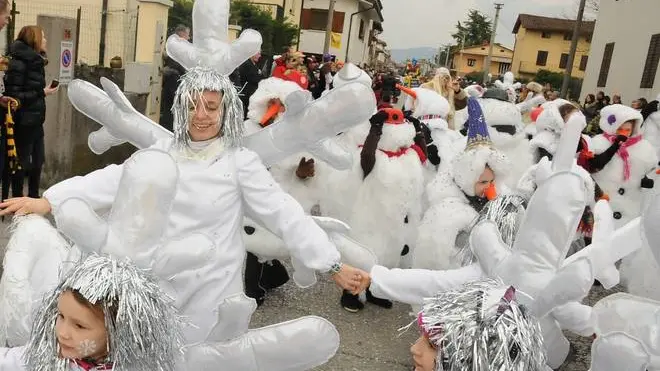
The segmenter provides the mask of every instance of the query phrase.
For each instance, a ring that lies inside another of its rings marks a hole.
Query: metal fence
[[[134,61],[136,53],[136,34],[139,11],[137,7],[133,9],[110,7],[105,12],[106,17],[103,17],[104,11],[102,6],[85,4],[81,1],[71,0],[66,2],[55,0],[20,0],[13,3],[14,14],[10,23],[7,28],[7,45],[13,40],[23,26],[37,24],[37,16],[42,15],[64,17],[77,19],[79,27],[79,35],[77,53],[77,63],[84,63],[90,65],[103,65],[108,66],[111,59],[116,56],[121,57],[124,63]],[[105,36],[101,37],[104,30]]]

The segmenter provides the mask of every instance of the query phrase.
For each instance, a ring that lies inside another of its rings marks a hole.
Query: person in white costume
[[[648,269],[648,266],[637,266],[642,270],[635,272],[639,276],[646,276],[647,288],[655,286],[656,296],[652,297],[644,295],[650,293],[641,291],[640,294],[617,293],[606,297],[594,305],[593,312],[596,338],[591,348],[591,371],[614,371],[623,370],[656,371],[660,370],[660,337],[659,333],[660,321],[658,314],[660,310],[660,296],[657,296],[657,285],[654,284],[660,276],[660,269]],[[660,196],[656,195],[650,202],[640,218],[625,226],[629,231],[626,241],[642,238],[644,242],[640,252],[647,259],[654,262],[656,268],[660,263],[660,228],[657,221],[660,216]],[[641,228],[628,228],[635,222],[641,224]],[[618,248],[616,241],[611,242]],[[610,221],[613,229],[614,222]],[[611,209],[609,217],[611,220]]]
[[[449,101],[433,90],[421,88],[416,88],[410,89],[400,86],[399,88],[407,95],[405,103],[405,107],[410,110],[410,116],[420,121],[427,130],[425,129],[428,158],[428,162],[427,166],[434,170],[429,172],[429,176],[434,176],[437,170],[447,168],[456,154],[460,152],[464,146],[461,134],[454,130],[449,129],[447,120],[450,109]]]
[[[488,278],[502,280],[504,284],[511,285],[529,300],[525,303],[530,311],[540,322],[548,358],[547,365],[557,369],[563,362],[568,354],[569,344],[562,334],[559,328],[568,329],[584,336],[590,336],[594,332],[590,308],[580,305],[579,301],[589,292],[594,278],[598,278],[608,287],[613,287],[618,281],[618,273],[614,265],[617,260],[637,248],[631,245],[620,249],[621,236],[595,233],[594,244],[575,255],[569,260],[564,260],[586,202],[592,196],[588,184],[591,180],[585,170],[573,164],[574,148],[586,123],[583,116],[577,115],[566,126],[571,129],[562,139],[559,151],[552,164],[546,159],[539,166],[541,170],[536,174],[539,188],[530,201],[520,228],[511,249],[501,241],[497,227],[492,221],[484,220],[475,227],[470,235],[471,245],[478,261],[472,265],[458,269],[437,271],[418,269],[407,270],[395,269],[390,270],[379,266],[372,267],[369,281],[363,282],[363,287],[370,285],[375,294],[416,305],[423,304],[423,300],[440,292],[458,290],[463,284]],[[603,240],[620,242],[609,244],[600,244]],[[597,214],[607,216],[611,214],[606,210]],[[605,226],[605,233],[613,230]],[[484,371],[489,368],[476,368]]]
[[[501,188],[501,180],[507,175],[510,165],[508,158],[493,146],[488,133],[488,129],[480,105],[476,99],[471,97],[468,101],[469,119],[467,144],[464,151],[453,159],[451,166],[447,171],[439,172],[426,188],[426,192],[430,206],[426,211],[417,231],[417,239],[413,253],[413,268],[441,270],[460,267],[460,263],[454,259],[461,244],[457,239],[464,238],[471,224],[488,200],[494,199]]]
[[[460,86],[459,82],[453,79],[450,72],[447,68],[442,67],[437,69],[435,74],[432,80],[419,86],[423,88],[432,90],[444,97],[450,103],[450,109],[447,118],[448,125],[451,130],[461,126],[463,122],[456,122],[454,119],[456,112],[465,108],[467,103],[467,96],[464,90]]]
[[[553,101],[547,102],[542,105],[542,110],[538,116],[535,123],[536,127],[536,131],[529,143],[531,152],[534,157],[533,163],[538,163],[542,157],[547,157],[551,160],[557,148],[565,122],[559,107],[572,103],[562,99],[558,99]]]
[[[108,209],[118,196],[132,191],[123,181],[122,172],[133,161],[146,168],[160,163],[172,167],[158,175],[174,177],[169,197],[152,198],[144,196],[138,199],[146,209],[154,210],[153,202],[171,199],[171,207],[157,211],[165,215],[163,237],[167,242],[200,236],[205,243],[186,243],[187,249],[165,249],[163,253],[172,254],[170,264],[164,267],[151,267],[152,259],[137,261],[153,269],[162,280],[172,279],[174,297],[181,313],[189,317],[192,325],[186,328],[185,344],[202,344],[188,351],[185,362],[187,369],[195,369],[192,365],[216,364],[235,365],[226,369],[262,370],[250,351],[222,353],[224,349],[244,336],[255,304],[243,294],[242,269],[245,253],[241,238],[243,214],[247,212],[282,237],[293,256],[310,269],[331,272],[333,279],[343,288],[354,292],[363,273],[356,269],[340,263],[339,253],[328,237],[289,195],[282,191],[255,153],[240,146],[242,128],[240,100],[234,87],[227,77],[211,69],[199,67],[192,69],[183,77],[175,99],[175,137],[160,142],[147,151],[159,153],[157,160],[148,155],[134,157],[123,165],[112,165],[84,176],[68,179],[48,189],[41,199],[19,198],[2,202],[3,214],[43,214],[67,215],[60,208],[71,198],[81,199],[93,210]],[[293,365],[300,361],[282,359],[280,366],[286,368],[289,360]]]
[[[180,354],[182,321],[167,294],[159,288],[156,278],[127,261],[104,255],[93,254],[83,260],[75,262],[75,266],[72,270],[65,272],[57,285],[38,301],[38,308],[30,337],[25,345],[11,348],[0,348],[0,371],[48,370],[57,371],[85,371],[118,370],[143,371],[154,370],[173,371]],[[34,245],[33,249],[39,250],[42,246]]]
[[[502,81],[498,80],[495,81],[494,84],[496,88],[503,90],[507,93],[509,103],[516,103],[518,99],[517,92],[522,86],[520,82],[514,82],[515,76],[511,71],[507,71],[504,75]]]
[[[489,134],[495,148],[507,156],[511,160],[511,167],[509,173],[501,182],[511,189],[515,189],[518,182],[521,177],[534,162],[533,157],[529,150],[529,141],[524,132],[521,114],[514,104],[507,100],[507,95],[508,91],[496,88],[489,88],[478,101],[481,105],[485,119],[488,124]]]
[[[345,177],[357,177],[362,179],[355,198],[349,223],[352,229],[349,237],[373,251],[379,263],[388,267],[399,267],[402,258],[414,250],[412,237],[421,216],[421,200],[424,184],[423,165],[426,159],[424,136],[418,123],[412,123],[404,119],[403,112],[397,109],[384,109],[375,114],[371,119],[371,128],[361,147],[359,168],[352,172],[346,172]],[[354,312],[361,310],[363,306],[358,297],[345,290],[340,303],[347,311]],[[392,303],[375,297],[367,290],[367,301],[386,308],[391,308]]]
[[[601,109],[601,118],[599,125],[603,133],[592,138],[590,148],[596,156],[600,154],[609,154],[610,160],[600,165],[600,170],[592,174],[595,181],[605,193],[609,196],[617,229],[641,214],[643,195],[651,190],[654,186],[655,170],[659,161],[655,149],[641,134],[642,116],[639,112],[629,107],[621,105],[611,105]]]

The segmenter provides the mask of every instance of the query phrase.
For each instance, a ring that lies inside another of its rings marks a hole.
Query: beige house
[[[452,72],[456,72],[457,76],[464,76],[470,73],[479,72],[483,72],[490,47],[487,43],[483,45],[473,46],[457,50],[452,56]],[[489,72],[495,78],[511,70],[513,52],[514,51],[496,42],[493,46],[493,52],[489,68]]]
[[[19,13],[15,17],[15,35],[23,26],[37,24],[37,15],[44,15],[64,17],[75,19],[80,9],[80,26],[78,56],[78,61],[91,65],[100,65],[101,50],[104,50],[102,64],[108,66],[111,59],[116,56],[121,57],[124,62],[137,62],[152,63],[154,56],[154,49],[155,39],[166,36],[168,12],[173,4],[171,0],[107,0],[107,9],[103,9],[103,2],[99,0],[16,0],[16,8]],[[6,47],[7,38],[5,35],[0,46]],[[105,37],[100,37],[104,29]]]
[[[515,35],[515,44],[512,65],[512,72],[518,77],[532,78],[542,69],[560,73],[565,71],[568,61],[570,47],[575,21],[571,20],[526,14],[520,14],[513,29]],[[574,77],[583,78],[589,58],[591,43],[594,27],[594,21],[586,21],[582,23],[572,74]]]

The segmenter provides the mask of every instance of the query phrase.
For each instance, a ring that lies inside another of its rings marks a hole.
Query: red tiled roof
[[[515,24],[513,31],[514,34],[518,33],[520,26],[530,30],[551,31],[572,32],[576,21],[574,20],[547,17],[528,14],[519,14],[518,18]],[[595,26],[595,21],[582,21],[581,34],[593,35]]]

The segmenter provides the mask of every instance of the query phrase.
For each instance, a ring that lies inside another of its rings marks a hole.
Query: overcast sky
[[[578,0],[426,0],[381,0],[383,5],[384,31],[382,36],[390,49],[403,49],[417,47],[438,47],[442,44],[452,42],[451,33],[455,32],[456,21],[465,21],[469,9],[477,9],[493,18],[495,13],[494,3],[504,3],[498,24],[496,41],[512,48],[514,42],[513,27],[519,13],[524,13],[551,16],[564,16],[576,13]]]

